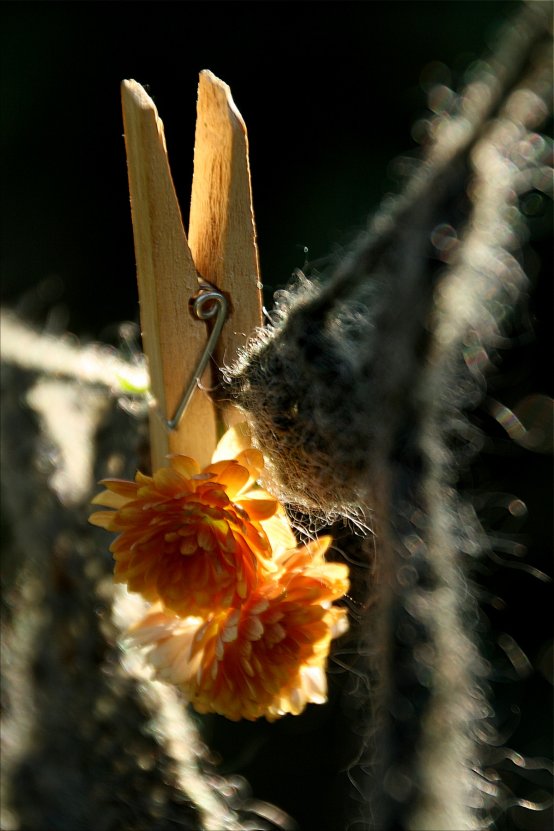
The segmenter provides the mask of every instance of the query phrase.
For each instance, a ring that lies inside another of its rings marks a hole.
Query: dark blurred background
[[[417,152],[414,124],[426,114],[426,77],[438,74],[446,85],[461,86],[466,68],[489,48],[502,24],[520,5],[513,2],[205,2],[3,3],[1,35],[2,85],[2,302],[43,325],[50,318],[82,339],[116,340],[118,323],[139,318],[119,90],[121,79],[134,78],[147,87],[164,122],[170,161],[187,226],[198,72],[206,67],[228,83],[248,127],[254,199],[262,272],[268,306],[274,289],[287,283],[294,269],[348,242],[387,192],[399,189],[397,159]],[[547,582],[527,572],[488,562],[483,565],[484,611],[492,623],[490,655],[497,665],[493,687],[499,720],[507,732],[506,743],[529,756],[551,755],[551,589]],[[472,484],[483,493],[514,493],[526,503],[529,511],[518,527],[505,525],[505,512],[485,509],[485,519],[529,547],[523,563],[551,573],[551,457],[521,449],[484,418],[490,436]],[[534,341],[506,360],[506,373],[500,374],[494,394],[510,407],[526,394],[551,394],[551,286],[547,277],[549,221],[542,207],[531,219],[532,245],[541,271],[529,309]],[[267,756],[231,750],[245,736],[260,747],[273,730],[275,759],[290,759],[291,744],[303,746],[307,721],[284,719],[282,724],[260,728],[221,724],[209,728],[229,769],[249,776],[257,796],[276,802],[302,821],[303,795],[294,791],[298,777],[275,777]],[[515,808],[500,819],[498,828],[547,829],[546,816]],[[533,666],[526,676],[520,676],[497,641],[506,633],[515,639]],[[519,773],[510,780],[517,795],[534,799],[544,790]],[[301,752],[297,764],[311,764]]]
[[[194,136],[196,92],[199,71],[207,67],[229,84],[249,130],[254,199],[264,283],[272,287],[286,282],[294,268],[303,266],[305,245],[314,260],[351,237],[386,192],[397,187],[390,170],[394,158],[417,147],[410,134],[415,121],[426,112],[426,94],[420,82],[431,62],[442,62],[450,71],[450,83],[459,84],[467,66],[484,52],[501,23],[519,4],[501,2],[217,3],[127,2],[99,3],[4,3],[2,32],[3,98],[2,252],[4,300],[12,303],[28,288],[51,277],[69,311],[68,328],[100,335],[104,324],[137,316],[137,300],[119,90],[121,79],[134,78],[147,87],[164,121],[171,165],[187,225]]]

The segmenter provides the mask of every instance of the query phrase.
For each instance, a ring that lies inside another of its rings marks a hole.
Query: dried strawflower
[[[245,719],[254,720],[264,715],[271,722],[287,713],[298,714],[310,703],[325,703],[327,692],[325,671],[331,640],[347,630],[346,610],[330,605],[348,590],[348,567],[342,564],[325,562],[323,557],[331,538],[325,537],[299,548],[282,552],[276,557],[278,571],[259,582],[240,606],[217,611],[206,617],[172,615],[159,604],[131,630],[132,641],[147,648],[149,660],[157,670],[158,677],[179,686],[197,711],[218,713],[232,720]]]
[[[283,506],[255,484],[264,466],[262,454],[248,446],[247,434],[239,426],[225,433],[208,467],[201,471],[195,460],[184,456],[169,457],[170,466],[157,471],[150,477],[137,472],[134,482],[111,479],[103,481],[106,489],[92,501],[111,510],[93,513],[91,523],[119,533],[110,548],[116,560],[115,579],[156,605],[131,631],[132,641],[145,647],[159,677],[180,687],[198,712],[216,712],[234,720],[264,717],[271,721],[287,713],[299,714],[309,702],[324,703],[327,692],[325,671],[331,640],[347,629],[346,611],[331,604],[348,590],[348,567],[324,561],[331,538],[327,536],[299,548]]]
[[[92,523],[119,534],[110,547],[115,559],[115,579],[152,602],[161,601],[167,609],[180,615],[200,615],[241,604],[256,587],[261,576],[275,569],[272,559],[273,548],[296,544],[283,510],[275,499],[254,485],[264,465],[262,454],[253,448],[240,449],[244,444],[237,429],[225,434],[211,462],[203,471],[192,458],[176,455],[169,459],[170,465],[155,472],[152,477],[137,473],[134,482],[116,479],[102,480],[106,490],[95,497],[93,503],[113,510],[96,512],[89,517]],[[236,458],[224,459],[221,454],[239,448]]]

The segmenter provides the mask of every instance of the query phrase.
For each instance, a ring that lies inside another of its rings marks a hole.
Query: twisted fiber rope
[[[477,372],[464,358],[469,344],[488,351],[498,340],[524,292],[527,280],[519,262],[527,231],[517,208],[519,195],[532,189],[546,158],[519,152],[548,114],[551,100],[549,4],[528,4],[506,30],[498,48],[481,73],[458,97],[456,111],[436,118],[431,141],[418,171],[401,196],[377,215],[350,251],[315,280],[299,275],[295,284],[279,295],[271,326],[260,334],[228,372],[220,394],[241,408],[268,461],[270,486],[293,505],[326,518],[366,516],[376,540],[367,545],[366,592],[355,636],[367,658],[367,720],[353,775],[364,802],[353,827],[377,829],[477,829],[486,824],[491,800],[479,790],[479,726],[489,713],[482,687],[484,670],[473,632],[477,615],[468,574],[467,546],[479,539],[479,526],[468,526],[468,511],[455,489],[457,460],[451,446],[468,432],[462,411],[475,405],[484,392],[483,364]],[[457,250],[443,268],[437,268],[431,241],[434,228],[446,221],[455,223]]]

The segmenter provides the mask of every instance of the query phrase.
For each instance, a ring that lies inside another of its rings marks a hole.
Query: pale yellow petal
[[[259,521],[266,520],[275,514],[277,508],[277,504],[276,500],[270,499],[243,499],[237,500],[237,504],[245,510],[252,521]]]
[[[249,476],[247,469],[236,462],[236,460],[223,460],[208,466],[205,470],[206,473],[212,473],[216,475],[216,480],[224,486],[227,494],[231,500],[241,491],[248,480]]]
[[[269,540],[273,551],[273,556],[277,557],[284,552],[295,548],[298,544],[285,511],[283,507],[279,505],[278,509],[274,515],[268,519],[261,522],[261,525]],[[252,498],[253,494],[249,492],[248,497]]]
[[[213,454],[212,459],[213,463],[223,460],[230,459],[236,459],[239,453],[251,447],[251,439],[248,427],[244,421],[230,428],[221,438]]]
[[[112,525],[114,517],[114,511],[99,511],[89,515],[88,522],[93,525],[104,528],[108,530],[113,530]]]
[[[349,625],[347,610],[343,608],[333,607],[328,612],[327,617],[331,626],[331,638],[334,639],[340,637],[348,631]]]
[[[172,454],[168,456],[172,468],[186,478],[190,478],[196,475],[200,472],[200,466],[197,461],[190,457],[177,454]]]
[[[337,599],[343,596],[348,591],[350,587],[348,566],[340,563],[329,562],[315,566],[311,568],[306,568],[305,573],[306,577],[320,583],[322,587],[325,586],[329,594],[333,599]]]
[[[324,555],[332,542],[332,538],[329,534],[318,538],[305,545],[305,551],[313,560],[314,564],[324,563]]]
[[[127,497],[109,490],[107,490],[98,494],[91,500],[91,504],[117,509],[121,507],[134,497]],[[135,493],[133,496],[137,494],[135,489]]]
[[[302,666],[300,670],[300,680],[303,698],[309,703],[324,704],[327,700],[327,683],[325,669],[321,666]]]
[[[259,478],[261,473],[264,468],[264,461],[262,453],[258,450],[253,448],[248,448],[237,455],[237,461],[247,469],[249,473],[249,480],[248,487]]]
[[[332,541],[332,536],[323,536],[293,550],[282,552],[281,556],[279,559],[279,565],[285,567],[289,570],[294,569],[306,569],[323,565],[325,561],[324,555]]]
[[[153,479],[155,488],[163,493],[169,493],[178,492],[183,485],[183,481],[180,475],[173,469],[167,467],[163,467],[155,471],[153,475]]]
[[[119,479],[103,479],[98,483],[111,491],[127,498],[132,499],[136,497],[138,489],[139,489],[137,483],[131,481]]]

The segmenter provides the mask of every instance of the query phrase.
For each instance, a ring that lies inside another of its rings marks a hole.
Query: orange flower
[[[347,630],[346,610],[332,606],[331,601],[340,597],[348,590],[348,567],[342,564],[324,562],[324,553],[331,540],[326,537],[301,548],[280,553],[277,558],[279,570],[261,580],[239,607],[218,611],[206,618],[188,616],[184,618],[169,614],[159,604],[131,630],[131,639],[149,650],[149,658],[161,679],[178,685],[197,711],[218,713],[232,720],[243,718],[254,720],[264,715],[270,722],[287,713],[298,714],[310,703],[324,703],[327,691],[325,669],[331,640]]]
[[[146,648],[160,678],[178,685],[199,712],[216,712],[234,720],[245,718],[251,720],[264,716],[271,722],[287,713],[300,714],[308,703],[324,703],[327,691],[325,671],[331,640],[347,630],[346,610],[331,605],[348,590],[348,569],[346,565],[325,562],[324,555],[331,541],[329,536],[299,548],[283,506],[255,484],[263,468],[263,455],[248,446],[245,434],[240,426],[225,433],[209,466],[201,471],[198,464],[188,456],[170,456],[170,465],[149,477],[137,472],[134,482],[112,479],[102,482],[107,488],[92,501],[112,510],[98,511],[89,518],[92,523],[118,533],[110,548],[116,561],[115,579],[155,604],[150,613],[132,629],[131,639]]]
[[[91,523],[119,533],[110,547],[116,561],[115,580],[126,584],[131,591],[139,592],[147,601],[161,601],[167,609],[181,615],[195,615],[208,613],[242,603],[256,587],[261,575],[276,570],[271,558],[275,548],[296,544],[283,510],[275,499],[260,489],[252,489],[263,467],[263,458],[260,452],[251,448],[241,450],[235,459],[223,459],[220,454],[239,442],[237,431],[229,431],[218,447],[212,463],[202,471],[194,460],[185,456],[170,456],[170,467],[160,469],[151,477],[138,472],[134,482],[107,478],[102,483],[107,489],[95,497],[92,503],[116,510],[95,512],[90,518]]]

